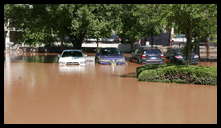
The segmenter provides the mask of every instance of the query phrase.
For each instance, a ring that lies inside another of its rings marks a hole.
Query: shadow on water
[[[10,57],[10,59],[12,62],[16,62],[20,61],[24,62],[39,63],[57,63],[58,61],[58,57],[55,55],[51,55],[43,56],[45,55],[39,56],[39,55],[37,56],[22,56]]]
[[[121,77],[126,78],[130,77],[128,78],[136,78],[136,73],[134,72],[130,72],[132,73],[129,73],[125,74],[119,76]]]

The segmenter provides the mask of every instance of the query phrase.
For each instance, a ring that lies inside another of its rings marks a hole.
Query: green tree
[[[180,5],[172,5],[171,10],[173,13],[171,17],[173,18],[173,20],[178,27],[179,30],[186,35],[187,41],[185,53],[187,57],[188,61],[187,62],[188,65],[191,61],[191,55],[193,43],[192,40],[196,38],[196,42],[199,42],[199,38],[207,38],[209,35],[211,31],[207,31],[211,29],[215,30],[217,28],[214,28],[216,20],[216,14],[217,8],[216,10],[216,5],[212,5],[204,4],[205,5],[199,4],[182,4]]]
[[[42,5],[38,4],[18,4],[10,5],[6,4],[4,7],[4,23],[11,25],[8,27],[15,27],[23,30],[24,36],[20,41],[30,45],[43,44],[51,46],[56,41],[61,41],[61,47],[65,44],[70,43],[76,48],[81,48],[82,41],[86,38],[102,38],[109,37],[113,31],[123,39],[122,43],[128,43],[132,44],[137,40],[147,37],[152,37],[159,34],[164,30],[170,32],[172,27],[174,27],[178,29],[180,33],[184,33],[187,37],[186,54],[188,57],[189,63],[190,59],[191,47],[197,45],[199,41],[205,40],[209,37],[213,38],[216,37],[217,7],[213,4],[207,4],[203,5],[199,4],[191,5],[193,4],[173,4],[169,5],[159,4],[151,4],[153,5],[143,4],[136,5],[128,4],[120,4],[116,5],[112,4],[89,4],[85,5],[81,4],[46,4]],[[195,42],[192,42],[193,38]],[[152,40],[150,44],[153,44]]]

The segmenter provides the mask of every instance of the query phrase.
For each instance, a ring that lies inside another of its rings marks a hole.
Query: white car
[[[58,58],[58,63],[61,64],[65,65],[68,64],[72,64],[85,65],[86,61],[86,59],[87,55],[85,54],[80,50],[64,50],[61,55],[58,55],[59,59]]]

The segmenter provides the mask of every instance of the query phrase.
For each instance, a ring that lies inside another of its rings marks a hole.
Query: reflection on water
[[[25,62],[41,63],[57,63],[58,61],[58,57],[55,55],[51,55],[43,56],[45,55],[38,56],[40,55],[35,55],[33,56],[14,56],[10,57],[11,61],[14,62],[19,62],[17,61],[22,62],[20,61]]]
[[[10,77],[11,72],[11,68],[10,63],[11,65],[11,60],[8,58],[10,58],[8,54],[6,54],[5,59],[4,68],[4,72],[5,76],[4,74],[4,80],[10,83],[11,82]],[[7,70],[7,74],[6,72]]]
[[[123,72],[127,66],[128,65],[105,65],[97,64],[97,66],[101,67],[97,70],[100,70],[100,72],[109,73],[114,73],[118,74]]]
[[[86,69],[85,65],[59,65],[59,70],[60,72],[69,73],[84,72],[86,71]]]

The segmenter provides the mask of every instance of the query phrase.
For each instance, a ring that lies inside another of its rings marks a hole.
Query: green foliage
[[[192,50],[193,46],[200,46],[196,43],[199,43],[199,41],[206,41],[208,37],[212,37],[215,38],[214,33],[216,36],[217,24],[216,26],[217,18],[217,5],[213,4],[181,4],[177,5],[172,5],[168,7],[170,8],[172,13],[171,13],[167,16],[170,20],[170,22],[174,22],[177,26],[177,27],[180,32],[185,34],[187,39],[186,50],[185,55],[186,55],[188,59],[187,63],[188,65],[191,61],[191,48]],[[194,38],[194,44],[192,41]]]
[[[149,64],[141,66],[136,68],[136,72],[137,76],[138,77],[140,73],[144,70],[155,69],[162,67],[164,67],[173,65],[175,64],[168,63],[166,64]]]
[[[15,27],[24,31],[26,37],[22,41],[28,44],[45,43],[49,45],[56,41],[64,42],[73,44],[73,47],[80,48],[82,41],[86,38],[99,38],[110,37],[113,31],[123,39],[122,43],[133,43],[137,40],[145,37],[157,35],[164,30],[170,32],[172,26],[178,29],[178,31],[187,35],[187,42],[188,50],[192,44],[192,39],[196,40],[196,43],[207,38],[207,37],[216,38],[217,6],[213,4],[171,4],[167,5],[163,4],[117,4],[119,5],[111,4],[39,4],[4,4],[4,23],[7,24],[8,22],[10,27]],[[70,37],[67,41],[66,37]]]
[[[121,38],[128,39],[129,44],[130,43],[134,43],[136,40],[150,36],[153,36],[161,33],[163,29],[163,24],[164,20],[162,11],[164,11],[161,7],[161,5],[122,5],[122,12],[120,16],[121,18],[122,23],[121,26],[121,31],[119,34]]]
[[[146,66],[146,70],[143,66],[143,69],[138,70],[137,75],[138,73],[138,80],[143,81],[167,81],[179,83],[190,83],[195,84],[212,85],[216,85],[217,83],[217,71],[216,67],[211,67],[193,66],[188,66],[178,65],[180,66],[172,65],[168,66],[168,65],[157,66],[149,65],[151,66]]]

